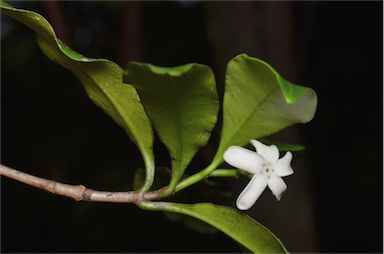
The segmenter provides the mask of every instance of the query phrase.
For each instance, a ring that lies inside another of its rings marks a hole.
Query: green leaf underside
[[[163,212],[166,217],[171,221],[176,222],[180,222],[182,223],[190,229],[203,234],[213,234],[218,232],[218,229],[202,221],[190,216],[179,213],[167,212]]]
[[[226,83],[223,106],[223,121],[222,134],[218,150],[213,163],[217,165],[222,162],[222,156],[224,152],[229,146],[236,145],[243,146],[251,140],[267,136],[277,132],[291,125],[298,123],[306,123],[312,119],[316,110],[317,102],[317,97],[315,92],[309,88],[293,84],[285,80],[269,65],[263,61],[243,54],[232,59],[228,64],[226,75]]]
[[[217,228],[250,250],[255,253],[287,253],[287,251],[281,242],[273,233],[249,216],[241,213],[231,208],[210,203],[185,204],[162,202],[143,202],[141,204],[142,208],[150,210],[156,210],[172,212],[188,215],[203,221]]]
[[[2,13],[7,15],[15,19],[34,30],[40,48],[48,58],[70,70],[79,78],[92,101],[97,105],[114,120],[117,124],[123,128],[133,142],[137,145],[143,156],[147,172],[147,179],[143,190],[149,189],[152,182],[154,171],[154,161],[152,149],[153,137],[152,128],[149,120],[140,101],[140,99],[135,89],[131,86],[122,83],[123,70],[118,65],[111,61],[104,59],[94,59],[85,57],[78,53],[72,50],[57,38],[52,27],[44,17],[32,11],[16,9],[5,3],[1,2],[0,6]]]
[[[167,148],[172,158],[172,178],[168,190],[172,191],[183,174],[186,168],[200,147],[205,145],[216,122],[219,108],[219,103],[215,83],[214,76],[211,70],[208,66],[197,64],[191,64],[175,67],[158,67],[153,65],[134,62],[130,62],[124,76],[124,82],[132,85],[137,89],[146,111],[151,120],[158,135]]]
[[[277,142],[267,139],[260,139],[261,142],[267,145],[276,145],[279,151],[287,151],[296,152],[303,151],[307,148],[305,146],[297,144],[293,144]]]

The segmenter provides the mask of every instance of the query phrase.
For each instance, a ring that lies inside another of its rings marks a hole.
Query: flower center
[[[263,169],[263,170],[268,176],[274,171],[270,163],[265,163]]]

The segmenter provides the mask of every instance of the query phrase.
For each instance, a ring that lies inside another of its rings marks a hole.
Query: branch
[[[98,191],[89,189],[82,185],[70,185],[34,176],[0,164],[0,174],[7,177],[26,184],[49,192],[54,194],[68,197],[78,201],[104,202],[125,203],[133,203],[135,204],[147,200],[155,200],[160,198],[160,194],[166,189],[164,188],[151,192],[142,193],[134,191],[124,192],[116,192]]]

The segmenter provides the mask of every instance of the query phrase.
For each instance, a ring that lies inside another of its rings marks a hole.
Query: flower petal
[[[257,200],[265,189],[267,185],[267,177],[264,175],[254,175],[251,180],[246,187],[241,193],[238,198],[236,202],[237,207],[241,210],[248,210]]]
[[[287,176],[293,174],[294,172],[290,165],[292,158],[293,157],[291,152],[288,151],[285,155],[281,158],[272,166],[275,174],[281,177]]]
[[[223,156],[224,160],[229,164],[235,167],[249,172],[253,174],[257,173],[261,171],[265,162],[264,158],[256,153],[250,150],[237,146],[230,146],[225,152]]]
[[[268,146],[256,140],[251,140],[252,145],[256,148],[257,153],[264,157],[266,160],[267,161],[272,164],[276,162],[279,158],[279,152],[278,148],[274,145]]]
[[[281,196],[282,193],[287,189],[287,185],[285,183],[282,179],[282,178],[274,174],[270,176],[270,177],[268,180],[268,186],[272,192],[273,194],[277,199],[278,200],[280,200]]]

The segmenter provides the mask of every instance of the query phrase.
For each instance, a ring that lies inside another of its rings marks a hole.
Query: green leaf
[[[279,150],[280,151],[289,151],[294,152],[303,151],[307,148],[306,147],[302,145],[285,143],[277,142],[267,139],[260,139],[261,142],[267,145],[276,145],[276,146]]]
[[[202,221],[190,216],[178,213],[164,212],[163,212],[166,217],[171,221],[176,222],[181,222],[190,229],[203,234],[213,234],[218,232],[218,229]]]
[[[315,91],[309,88],[293,84],[285,80],[269,65],[263,61],[243,54],[232,59],[228,64],[226,75],[226,83],[223,106],[223,121],[222,134],[218,150],[213,164],[217,165],[222,162],[222,155],[229,146],[236,145],[242,146],[248,143],[251,139],[255,139],[267,136],[277,132],[291,125],[298,123],[306,123],[312,119],[316,110],[317,102],[317,97]]]
[[[92,101],[101,108],[119,125],[123,128],[133,142],[137,145],[143,156],[147,172],[146,181],[142,191],[148,190],[152,183],[154,172],[154,161],[152,149],[153,137],[152,128],[149,120],[140,101],[140,99],[134,87],[122,83],[123,70],[115,63],[105,59],[94,59],[86,57],[72,50],[57,38],[52,27],[43,16],[34,12],[26,10],[16,9],[1,1],[1,13],[9,16],[15,19],[34,30],[36,34],[37,41],[41,49],[48,58],[70,70],[79,78]]]
[[[215,227],[223,232],[250,250],[255,253],[286,253],[287,251],[281,242],[273,233],[249,216],[241,213],[231,208],[209,203],[187,204],[183,204],[163,202],[143,202],[139,205],[144,209],[165,211],[178,213],[188,215],[205,222]]]
[[[208,66],[197,64],[189,64],[181,66],[168,68],[164,67],[159,67],[149,64],[130,62],[124,76],[124,82],[133,85],[137,90],[140,96],[146,111],[151,120],[158,135],[161,140],[167,147],[172,158],[172,178],[168,190],[171,193],[187,167],[199,148],[207,143],[211,132],[217,120],[219,105],[214,76],[211,70]]]

